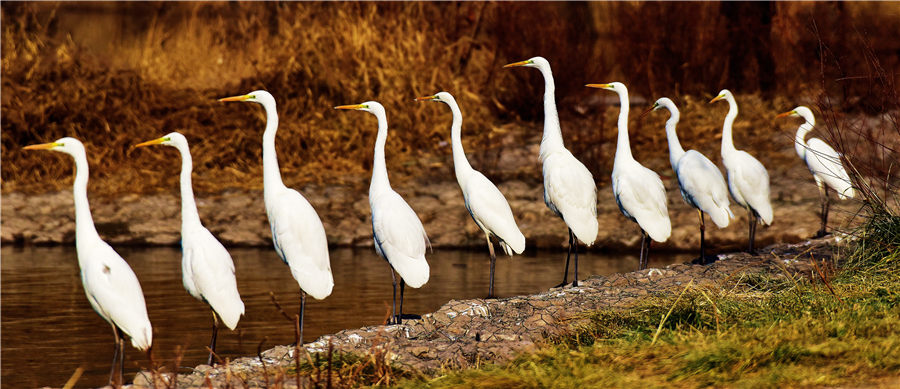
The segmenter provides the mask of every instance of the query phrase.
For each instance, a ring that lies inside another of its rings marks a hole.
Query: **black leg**
[[[574,276],[573,287],[578,287],[578,241],[574,238],[574,234],[572,234],[572,238],[571,242],[572,246],[572,250],[574,251]]]
[[[752,209],[748,209],[749,229],[749,246],[748,253],[755,254],[755,247],[754,249],[756,227],[758,223],[756,213]]]
[[[564,277],[563,282],[554,287],[564,287],[567,283],[567,279],[569,267],[569,263],[574,241],[574,235],[570,228],[568,229],[569,237],[569,242],[566,263],[564,273]]]
[[[827,235],[827,222],[830,205],[828,194],[828,187],[823,185],[820,192],[822,206],[821,207],[821,228],[817,233],[815,237],[819,238]]]
[[[210,351],[207,364],[212,366],[214,362],[214,357],[217,337],[218,327],[218,321],[217,314],[212,310],[213,322],[212,331],[212,335],[209,348],[210,348]]]
[[[698,210],[700,221],[700,262],[703,266],[707,264],[705,253],[705,226],[704,215],[702,211]]]
[[[125,336],[123,331],[117,327],[116,328],[118,335],[119,358],[120,360],[118,378],[119,385],[124,385],[124,373],[125,355],[124,351],[125,341]]]
[[[405,281],[404,281],[401,276],[400,283],[400,302],[399,307],[398,314],[396,318],[396,324],[402,324],[402,310],[404,297],[405,285]]]
[[[648,240],[648,236],[642,228],[641,233],[642,238],[641,243],[641,249],[639,261],[639,270],[644,270],[647,266],[647,259],[649,248]]]
[[[305,304],[306,294],[301,288],[300,295],[299,321],[299,333],[298,346],[302,346],[303,344],[304,317],[305,311]]]
[[[118,329],[113,324],[112,327],[114,334],[114,354],[111,367],[110,374],[109,382],[112,387],[116,387],[116,383],[117,384],[115,375],[116,373],[116,366],[118,362],[119,356],[119,344],[120,342]]]
[[[490,270],[489,293],[487,298],[494,298],[494,281],[495,265],[496,257],[493,245],[490,238],[490,234],[486,233],[487,242],[491,258],[490,259]]]
[[[393,268],[391,267],[392,284],[393,296],[391,316],[387,324],[399,324],[395,322],[396,317],[396,291],[397,287],[396,278]]]

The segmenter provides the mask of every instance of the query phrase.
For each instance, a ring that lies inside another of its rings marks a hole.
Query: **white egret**
[[[319,216],[311,205],[299,192],[284,185],[278,165],[275,146],[276,133],[278,126],[278,119],[275,98],[265,90],[257,90],[245,95],[223,98],[218,101],[252,102],[262,105],[266,113],[266,125],[263,138],[264,200],[271,231],[274,247],[279,256],[289,267],[293,277],[298,282],[300,289],[299,339],[297,344],[302,344],[303,332],[303,321],[306,293],[319,300],[330,295],[334,285],[331,269],[326,234]]]
[[[805,162],[814,179],[819,190],[822,203],[821,222],[821,227],[816,236],[821,237],[826,235],[826,227],[829,209],[828,191],[829,187],[837,192],[841,200],[855,197],[855,191],[849,176],[842,164],[839,153],[821,139],[817,138],[812,138],[807,141],[805,139],[807,133],[815,127],[815,118],[811,110],[804,106],[799,106],[791,111],[785,112],[775,116],[778,118],[790,116],[799,116],[806,120],[797,130],[795,138],[795,149],[800,158]]]
[[[494,297],[493,291],[495,262],[496,258],[491,236],[496,236],[501,247],[507,255],[521,254],[525,247],[525,238],[518,227],[510,207],[504,196],[494,184],[482,173],[472,168],[466,157],[461,140],[461,133],[462,117],[461,112],[453,96],[447,92],[440,92],[432,96],[418,97],[417,101],[428,101],[441,102],[447,104],[452,112],[451,141],[455,174],[464,197],[467,210],[478,227],[484,232],[491,257],[490,268],[490,278],[488,299]]]
[[[596,185],[590,171],[565,148],[562,136],[555,100],[555,85],[549,62],[542,57],[534,57],[527,60],[505,65],[504,67],[516,67],[521,66],[537,68],[543,75],[545,83],[544,98],[544,127],[540,150],[544,180],[544,200],[549,209],[564,221],[569,231],[569,244],[563,282],[557,286],[567,285],[569,260],[573,250],[575,254],[574,280],[573,287],[578,285],[578,259],[577,242],[580,241],[587,246],[591,246],[596,240],[599,230],[597,215],[597,204]]]
[[[83,144],[75,138],[65,137],[50,143],[26,146],[25,150],[49,150],[68,154],[73,157],[75,164],[75,178],[73,187],[76,229],[76,249],[83,286],[86,296],[94,310],[111,325],[115,339],[115,350],[110,375],[110,383],[114,388],[123,383],[124,361],[124,335],[128,335],[134,348],[144,351],[150,350],[152,342],[152,331],[141,286],[132,269],[113,248],[101,239],[94,225],[87,196],[87,187],[89,175],[88,164]],[[117,362],[120,367],[116,376]]]
[[[647,268],[649,256],[650,239],[659,242],[665,242],[671,234],[671,224],[667,211],[667,201],[665,188],[658,174],[640,164],[632,156],[627,125],[629,109],[629,98],[626,86],[619,82],[604,84],[589,84],[585,86],[615,91],[620,99],[620,112],[618,118],[618,132],[617,145],[612,174],[612,187],[616,201],[621,212],[629,219],[639,224],[642,238],[639,268],[642,270]]]
[[[191,181],[192,167],[192,160],[187,139],[176,131],[160,138],[134,145],[133,148],[155,145],[162,145],[174,147],[180,152],[182,161],[180,176],[180,186],[182,209],[181,245],[183,253],[182,262],[183,285],[192,296],[208,304],[212,310],[213,322],[210,352],[207,364],[213,365],[219,317],[229,329],[234,330],[244,312],[244,305],[238,292],[233,261],[225,247],[202,225],[194,198]]]
[[[767,225],[771,224],[773,217],[773,212],[769,197],[770,191],[769,176],[764,166],[755,158],[746,152],[735,148],[732,136],[732,129],[733,123],[738,113],[738,108],[733,95],[729,90],[723,89],[710,103],[724,99],[729,103],[729,109],[724,122],[721,149],[721,154],[728,176],[728,186],[732,197],[736,203],[748,210],[749,224],[749,253],[755,253],[754,244],[756,228],[759,219]]]
[[[369,190],[369,199],[372,216],[374,246],[377,253],[390,264],[393,288],[392,316],[394,324],[401,324],[403,316],[402,309],[405,285],[409,284],[412,288],[419,288],[429,280],[430,270],[425,257],[425,251],[430,245],[424,227],[416,214],[400,195],[391,188],[387,173],[384,150],[388,131],[387,121],[384,108],[379,102],[369,101],[361,104],[338,106],[334,109],[359,110],[371,113],[377,118],[378,130],[375,144],[372,177]],[[396,281],[394,270],[400,275],[400,303],[398,311],[396,301]]]
[[[672,100],[664,97],[657,100],[651,108],[653,111],[665,108],[669,110],[670,116],[665,125],[670,156],[670,162],[678,180],[681,194],[685,202],[698,211],[700,223],[700,264],[708,263],[705,253],[705,227],[704,214],[708,214],[713,222],[720,228],[726,228],[734,216],[730,208],[727,185],[719,168],[704,155],[693,149],[685,152],[680,143],[676,131],[676,127],[680,117],[680,113]]]

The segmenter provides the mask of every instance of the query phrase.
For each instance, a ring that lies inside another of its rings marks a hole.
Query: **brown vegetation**
[[[839,113],[860,110],[871,88],[853,77],[869,74],[870,61],[856,54],[865,39],[889,76],[900,68],[896,27],[900,22],[900,7],[893,3],[469,3],[4,3],[2,7],[2,172],[4,191],[36,191],[67,188],[72,165],[51,159],[46,153],[25,153],[20,147],[65,136],[76,136],[87,144],[92,171],[92,191],[108,194],[170,190],[178,167],[173,150],[126,152],[131,144],[181,130],[192,143],[198,191],[261,188],[260,144],[264,118],[260,108],[216,103],[215,98],[266,88],[277,97],[281,119],[278,143],[282,172],[289,187],[312,182],[366,184],[374,139],[375,119],[363,114],[335,114],[332,106],[377,99],[387,107],[390,127],[388,162],[393,177],[443,177],[451,171],[448,153],[449,113],[441,106],[413,103],[412,98],[446,89],[457,96],[465,115],[464,142],[479,167],[491,173],[538,181],[540,172],[534,169],[497,169],[497,148],[539,142],[542,82],[534,70],[503,70],[501,65],[541,54],[553,64],[566,142],[603,182],[610,168],[615,108],[602,94],[582,87],[585,82],[624,81],[636,96],[669,95],[686,111],[680,133],[685,143],[713,155],[724,107],[706,105],[705,99],[725,86],[738,93],[742,111],[736,130],[738,144],[758,146],[761,154],[772,153],[772,140],[791,141],[775,130],[770,116],[822,94],[821,74],[834,81],[824,95],[837,97]],[[663,115],[652,115],[632,139],[636,153],[652,167],[665,166]],[[831,56],[827,66],[817,64],[820,52]]]

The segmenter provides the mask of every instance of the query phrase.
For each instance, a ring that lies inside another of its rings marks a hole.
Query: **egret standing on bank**
[[[78,140],[69,136],[50,143],[26,146],[25,150],[50,150],[68,154],[74,158],[76,174],[73,187],[76,229],[76,249],[84,291],[93,309],[112,326],[115,339],[115,350],[110,375],[110,383],[114,388],[123,384],[124,362],[124,335],[130,336],[132,345],[139,350],[146,351],[152,346],[152,328],[147,313],[145,301],[139,281],[130,267],[114,249],[101,239],[94,225],[87,197],[87,188],[89,173],[84,145]],[[118,376],[116,367],[119,363]]]
[[[441,102],[447,104],[452,112],[451,141],[455,174],[459,185],[463,193],[467,210],[477,225],[485,234],[491,258],[490,265],[490,278],[488,298],[493,298],[494,271],[496,258],[491,236],[496,236],[500,245],[507,255],[521,254],[525,247],[525,238],[516,224],[511,208],[503,195],[495,185],[485,176],[480,172],[472,168],[466,157],[461,140],[461,132],[462,118],[460,110],[453,96],[446,92],[440,92],[432,96],[418,97],[417,101],[428,101]]]
[[[738,113],[738,108],[733,95],[729,90],[723,89],[710,103],[724,99],[729,103],[729,110],[724,121],[721,148],[721,155],[728,174],[728,186],[731,194],[736,203],[748,210],[749,224],[749,253],[755,253],[754,244],[756,228],[760,218],[766,225],[772,224],[773,212],[769,197],[770,191],[769,176],[764,166],[755,158],[746,152],[735,148],[732,136],[732,129],[733,123]]]
[[[629,109],[629,101],[627,87],[619,82],[604,84],[589,84],[585,86],[615,91],[620,99],[620,112],[618,118],[618,132],[617,145],[612,174],[612,187],[617,204],[625,217],[639,224],[642,237],[639,270],[647,269],[649,259],[650,239],[659,242],[665,242],[671,234],[671,224],[667,211],[667,201],[665,188],[658,174],[640,164],[632,156],[627,125]]]
[[[225,247],[202,225],[194,198],[191,181],[192,167],[192,160],[187,140],[183,135],[177,132],[173,132],[165,136],[135,145],[134,148],[156,145],[164,145],[176,148],[180,153],[182,160],[180,184],[182,211],[181,246],[183,251],[182,264],[183,285],[192,296],[208,304],[212,310],[213,322],[210,352],[207,364],[213,365],[219,317],[229,329],[234,330],[244,312],[244,305],[238,292],[233,261]]]
[[[700,264],[708,264],[705,252],[705,229],[704,214],[708,214],[713,222],[720,228],[725,228],[734,216],[730,208],[728,197],[728,191],[725,180],[718,167],[702,154],[694,149],[685,152],[680,143],[676,131],[676,127],[680,117],[679,111],[672,100],[664,97],[657,100],[650,109],[654,111],[664,108],[669,110],[670,116],[665,125],[670,155],[670,162],[678,180],[682,197],[687,204],[698,210],[700,225]]]
[[[372,177],[369,190],[369,199],[372,216],[373,235],[375,249],[379,256],[387,260],[391,268],[393,291],[392,316],[393,324],[401,324],[403,316],[402,311],[404,292],[406,283],[415,289],[422,286],[429,280],[430,270],[425,257],[425,251],[430,245],[424,227],[416,214],[400,195],[391,188],[387,173],[384,150],[388,131],[384,107],[378,102],[370,101],[361,104],[336,106],[335,109],[358,110],[369,112],[377,118],[378,130],[375,145]],[[400,275],[400,303],[398,311],[396,301],[396,281],[394,270]]]
[[[279,256],[289,267],[301,290],[299,322],[299,335],[298,344],[302,344],[306,293],[319,300],[331,295],[334,283],[331,270],[326,236],[321,220],[312,206],[299,192],[284,185],[280,172],[275,147],[275,142],[278,120],[275,99],[268,91],[258,90],[245,95],[223,98],[218,101],[230,101],[251,102],[263,105],[267,117],[263,140],[264,200],[272,235],[274,247]]]
[[[534,57],[527,60],[506,65],[503,67],[516,67],[521,66],[537,68],[542,74],[545,80],[544,103],[544,121],[543,136],[540,148],[540,158],[542,162],[544,182],[544,200],[549,209],[565,221],[569,231],[569,244],[563,282],[557,286],[567,285],[569,260],[573,250],[575,254],[574,280],[573,287],[578,285],[578,261],[577,240],[590,247],[595,242],[599,231],[597,216],[597,204],[596,185],[590,171],[567,150],[564,145],[555,100],[555,87],[552,72],[548,61],[542,57]]]
[[[827,234],[826,227],[829,209],[828,187],[836,191],[841,200],[855,197],[855,192],[848,174],[841,163],[840,154],[822,140],[818,138],[812,138],[807,142],[804,137],[815,127],[815,118],[811,110],[804,106],[799,106],[793,110],[776,115],[777,118],[792,116],[800,116],[806,120],[797,130],[794,143],[796,152],[805,163],[812,174],[819,191],[822,203],[821,220],[821,228],[815,237],[821,237]]]

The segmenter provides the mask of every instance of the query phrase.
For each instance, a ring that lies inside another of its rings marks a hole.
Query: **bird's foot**
[[[564,287],[569,285],[569,284],[565,279],[563,282],[554,286],[553,288],[559,288]]]
[[[390,325],[394,324],[398,325],[402,324],[402,320],[417,320],[422,318],[422,316],[417,314],[413,314],[405,313],[403,314],[394,316],[392,321],[391,321],[387,324]]]
[[[718,256],[716,255],[705,255],[705,256],[692,259],[691,263],[693,264],[704,265],[712,264],[714,262],[718,260]]]
[[[815,239],[816,239],[825,237],[831,234],[824,230],[821,230],[816,233],[816,234],[811,237]]]

